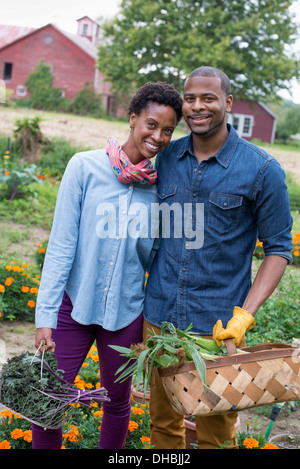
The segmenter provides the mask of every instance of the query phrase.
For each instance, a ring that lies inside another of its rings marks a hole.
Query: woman
[[[106,149],[78,153],[72,157],[63,176],[57,199],[52,229],[46,254],[36,308],[36,348],[44,340],[48,351],[55,352],[59,368],[64,370],[64,378],[72,384],[92,344],[96,341],[99,358],[101,385],[107,389],[110,402],[105,402],[99,442],[99,449],[121,449],[127,433],[131,407],[130,400],[131,382],[115,383],[116,371],[126,359],[108,345],[128,346],[142,340],[143,309],[145,272],[149,268],[154,252],[154,238],[139,229],[140,225],[148,226],[151,204],[156,202],[156,172],[150,160],[169,144],[174,130],[181,117],[182,101],[179,94],[172,86],[165,83],[146,83],[134,96],[129,107],[129,119],[131,130],[128,140],[122,145],[115,139],[108,140]],[[60,449],[62,444],[62,429],[54,430],[32,425],[32,445],[34,449]],[[135,211],[137,207],[141,209],[136,223]]]

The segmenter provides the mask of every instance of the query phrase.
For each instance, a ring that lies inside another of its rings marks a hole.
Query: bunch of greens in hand
[[[123,381],[133,375],[133,385],[138,389],[142,384],[144,395],[146,394],[149,384],[153,367],[164,367],[173,366],[178,368],[184,361],[194,361],[197,371],[205,388],[206,382],[206,367],[205,360],[213,360],[227,352],[218,346],[214,340],[204,338],[195,333],[189,332],[192,327],[192,323],[185,331],[178,330],[172,323],[164,321],[162,324],[160,335],[155,334],[153,330],[148,329],[149,337],[144,343],[133,345],[129,348],[110,345],[110,347],[119,352],[121,356],[129,357],[129,360],[120,367],[116,373],[118,376],[116,381]]]
[[[37,356],[27,352],[8,360],[3,366],[0,375],[0,403],[12,411],[18,414],[24,418],[45,428],[58,428],[65,419],[67,411],[70,418],[72,407],[70,404],[78,403],[89,407],[93,401],[98,402],[109,400],[106,389],[103,388],[91,390],[80,390],[63,379],[63,371],[58,369],[56,360],[52,354],[47,353],[47,360],[43,356]]]

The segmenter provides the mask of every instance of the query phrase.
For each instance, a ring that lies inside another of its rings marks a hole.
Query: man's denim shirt
[[[180,329],[184,329],[193,323],[193,330],[205,335],[210,335],[217,320],[222,319],[224,327],[232,315],[233,307],[242,305],[251,286],[251,270],[253,254],[258,238],[262,241],[265,255],[276,255],[284,257],[291,263],[292,239],[291,235],[292,223],[284,171],[276,160],[263,150],[240,138],[232,126],[228,126],[229,136],[218,153],[199,164],[193,152],[192,134],[174,141],[162,152],[157,156],[156,165],[158,172],[158,193],[161,203],[174,204],[193,208],[191,213],[185,213],[183,219],[194,222],[192,228],[196,234],[192,240],[182,234],[174,233],[175,211],[169,210],[174,215],[171,219],[170,236],[165,232],[162,236],[160,248],[154,259],[147,284],[144,312],[146,319],[152,324],[160,326],[162,321],[170,321]],[[161,210],[162,217],[169,215]]]

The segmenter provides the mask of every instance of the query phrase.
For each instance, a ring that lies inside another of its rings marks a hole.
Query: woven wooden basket
[[[159,368],[159,373],[169,400],[173,408],[180,414],[199,416],[227,413],[233,411],[239,411],[255,407],[288,401],[295,401],[300,399],[300,362],[299,349],[286,344],[277,343],[271,344],[262,344],[252,347],[246,347],[242,349],[245,353],[238,353],[232,339],[225,341],[228,352],[228,356],[221,357],[214,361],[206,361],[206,383],[209,389],[205,389],[196,370],[194,362],[185,362],[177,369],[173,367]]]

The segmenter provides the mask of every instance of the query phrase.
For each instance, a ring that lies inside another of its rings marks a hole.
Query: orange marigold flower
[[[5,283],[6,286],[10,286],[14,281],[15,280],[11,277],[7,277]]]
[[[22,267],[27,268],[28,266],[28,262],[27,264],[26,262],[22,264]]]
[[[10,444],[7,440],[2,440],[4,441],[0,442],[0,449],[11,449],[11,445]]]
[[[267,443],[260,449],[278,449],[278,447],[271,443]]]
[[[100,417],[99,418],[103,416],[103,410],[98,410],[100,411],[96,411],[92,414],[96,417]]]
[[[40,248],[39,251],[39,253],[45,253],[45,249],[44,248]]]
[[[30,292],[34,294],[38,294],[38,289],[34,287],[33,286],[30,290]]]
[[[4,410],[0,413],[0,417],[4,418],[9,417],[7,418],[12,418],[14,416],[13,412],[12,412],[8,410]]]
[[[23,432],[22,430],[17,428],[18,429],[16,429],[11,432],[11,437],[14,439],[18,439],[23,437]]]
[[[132,407],[132,409],[131,409],[133,414],[136,415],[140,415],[144,414],[144,410],[140,408],[136,407]]]
[[[30,430],[25,430],[23,433],[23,437],[24,441],[28,442],[26,443],[31,443],[32,441],[32,431]]]
[[[2,293],[6,290],[5,289],[4,285],[0,284],[0,293]]]
[[[30,288],[27,286],[21,286],[21,290],[22,292],[27,293],[28,292]]]
[[[131,421],[130,420],[128,429],[130,432],[134,432],[138,427],[138,423],[133,421]]]
[[[30,308],[34,308],[35,306],[35,301],[31,300],[29,300],[27,304]]]
[[[260,445],[259,444],[257,440],[253,438],[246,438],[243,443],[244,447],[248,449],[256,448]]]

